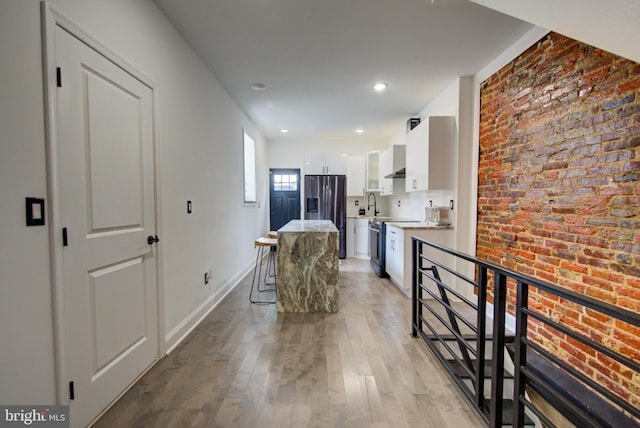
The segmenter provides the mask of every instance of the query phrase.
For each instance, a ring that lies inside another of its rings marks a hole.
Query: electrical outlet
[[[397,202],[397,206],[400,207],[401,206],[401,202],[399,199]]]
[[[208,284],[211,279],[212,275],[212,271],[211,270],[207,272],[205,272],[204,277],[204,283],[205,285]]]

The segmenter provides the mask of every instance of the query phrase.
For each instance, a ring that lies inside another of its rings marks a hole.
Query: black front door
[[[287,223],[293,219],[300,219],[300,169],[270,169],[270,230],[276,231]]]

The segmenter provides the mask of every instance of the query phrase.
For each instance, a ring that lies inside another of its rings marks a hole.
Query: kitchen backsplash
[[[425,207],[429,206],[430,200],[433,207],[440,206],[449,206],[450,200],[454,199],[454,191],[437,191],[415,192],[406,193],[385,197],[390,199],[391,216],[395,217],[408,218],[423,221],[425,220]],[[455,217],[455,203],[454,205],[454,219]],[[400,206],[397,205],[400,201]]]
[[[382,196],[375,192],[377,208],[380,212],[380,216],[387,216],[425,221],[425,207],[429,206],[429,201],[431,201],[433,206],[449,206],[450,200],[454,199],[454,191],[427,191],[425,192],[417,192],[403,193],[398,195]],[[347,198],[347,216],[351,217],[358,216],[360,208],[364,208],[366,216],[373,217],[373,207],[367,211],[367,196],[355,197],[347,197]],[[358,201],[358,206],[355,205],[355,201]],[[455,217],[455,204],[454,206],[454,219]],[[400,206],[397,205],[399,200]]]
[[[374,216],[374,210],[373,205],[370,210],[367,210],[367,196],[356,197],[348,196],[347,199],[347,216],[352,217],[359,216],[359,208],[365,208],[365,216],[370,217]],[[381,216],[389,216],[391,211],[390,207],[391,199],[386,196],[381,196],[377,193],[375,193],[377,208]],[[355,205],[355,201],[358,201],[358,206]]]

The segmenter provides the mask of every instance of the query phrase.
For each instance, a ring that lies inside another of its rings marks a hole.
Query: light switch
[[[26,226],[36,226],[45,224],[45,202],[43,198],[32,198],[28,197],[25,199],[26,211]]]
[[[32,218],[34,221],[43,219],[43,215],[41,209],[42,209],[41,205],[37,204],[32,204]]]

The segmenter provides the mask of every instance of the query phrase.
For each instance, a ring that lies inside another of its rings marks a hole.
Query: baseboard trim
[[[224,298],[228,294],[254,269],[254,263],[250,263],[236,275],[230,278],[219,286],[218,290],[213,294],[199,306],[188,316],[165,336],[165,343],[166,355],[170,354],[202,321]]]

